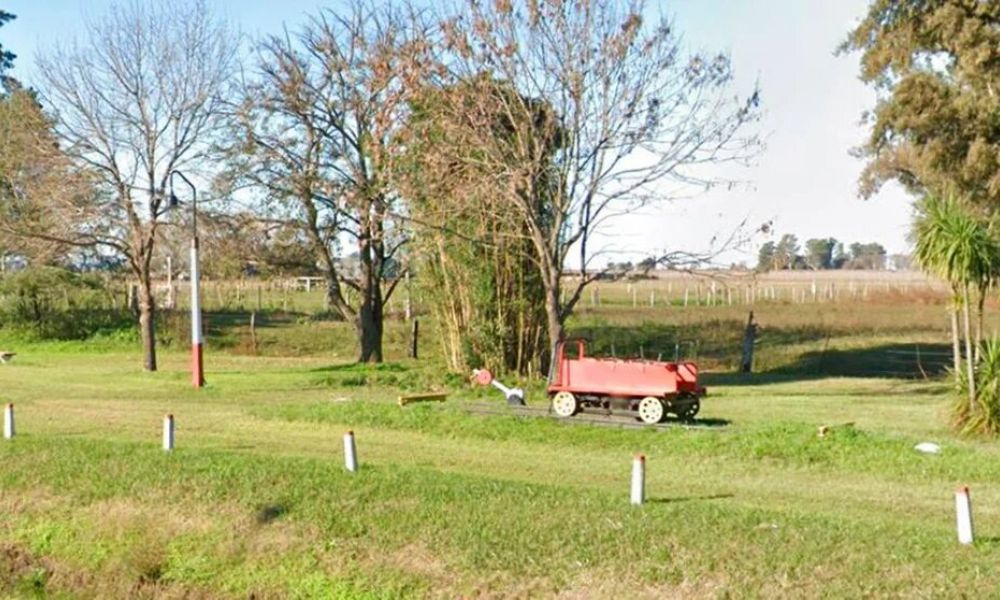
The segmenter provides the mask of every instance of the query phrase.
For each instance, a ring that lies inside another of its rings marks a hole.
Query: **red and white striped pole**
[[[198,236],[198,229],[197,190],[191,181],[179,171],[172,170],[169,177],[170,185],[169,207],[175,207],[180,204],[174,192],[173,182],[175,176],[179,176],[189,187],[192,193],[192,239],[190,255],[191,307],[192,347],[192,383],[196,389],[200,388],[205,384],[203,368],[203,342],[202,319],[200,300],[200,268],[198,254],[199,247]]]
[[[203,358],[203,343],[202,320],[200,301],[200,270],[198,253],[199,247],[197,234],[192,239],[190,255],[191,287],[191,316],[192,338],[192,382],[195,388],[200,388],[204,385]]]

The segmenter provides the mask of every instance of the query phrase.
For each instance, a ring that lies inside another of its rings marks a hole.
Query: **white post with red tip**
[[[956,491],[955,496],[955,500],[957,523],[957,529],[958,539],[960,543],[965,545],[972,544],[974,540],[971,502],[971,498],[968,486],[963,486]]]
[[[643,505],[645,498],[645,456],[641,454],[637,454],[634,458],[633,462],[631,484],[631,505]]]
[[[174,448],[175,436],[175,431],[174,416],[171,414],[165,414],[163,422],[163,434],[162,438],[163,450],[170,453]]]
[[[14,403],[6,403],[4,411],[4,427],[3,434],[5,439],[12,439],[15,434],[14,411]]]
[[[346,470],[352,473],[358,471],[358,464],[355,440],[353,431],[348,431],[344,437],[344,446],[345,466]]]

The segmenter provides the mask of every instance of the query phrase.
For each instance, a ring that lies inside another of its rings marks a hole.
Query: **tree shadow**
[[[368,363],[349,362],[313,368],[307,371],[311,373],[335,373],[339,372],[352,373],[401,373],[409,371],[410,367],[396,362]]]
[[[738,364],[746,322],[741,319],[713,319],[697,323],[679,324],[652,322],[625,325],[599,324],[572,327],[570,335],[588,340],[588,354],[594,356],[654,359],[670,361],[677,359]],[[829,337],[844,334],[841,330],[819,325],[805,325],[786,327],[767,327],[766,332],[768,345],[777,346],[821,341]]]
[[[762,385],[839,377],[908,380],[937,380],[947,374],[952,361],[950,345],[944,344],[909,343],[895,343],[862,348],[813,351],[801,354],[794,362],[769,371],[748,374],[734,373],[703,373],[702,380],[707,387],[718,386]],[[932,389],[927,393],[937,393]]]
[[[860,377],[881,377],[903,379],[934,378],[945,374],[952,360],[950,347],[946,344],[895,343],[856,349],[841,349],[810,352],[802,354],[796,362],[778,371],[786,371],[790,373],[815,373],[825,376]]]

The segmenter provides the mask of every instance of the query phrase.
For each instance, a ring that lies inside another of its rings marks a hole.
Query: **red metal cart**
[[[560,417],[569,417],[586,408],[602,409],[608,412],[625,411],[636,413],[643,422],[654,423],[662,421],[671,413],[684,420],[692,419],[700,409],[700,400],[706,393],[706,389],[698,385],[698,368],[693,362],[666,362],[647,360],[624,360],[612,358],[598,358],[585,356],[586,344],[584,340],[569,340],[556,345],[548,379],[548,391],[553,412]],[[567,345],[576,349],[576,357],[567,356]]]

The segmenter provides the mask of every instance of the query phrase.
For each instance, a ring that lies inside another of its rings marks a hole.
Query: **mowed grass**
[[[810,330],[810,316],[761,311],[764,330],[785,343],[760,348],[768,372],[748,379],[710,372],[702,426],[651,430],[600,428],[510,416],[476,416],[462,409],[467,400],[502,402],[494,391],[469,388],[460,375],[445,375],[434,360],[406,361],[394,346],[391,364],[374,367],[347,365],[352,349],[273,355],[298,336],[346,336],[339,326],[288,323],[268,333],[275,337],[268,357],[209,352],[207,389],[190,390],[186,354],[167,348],[155,375],[139,372],[136,352],[71,344],[22,346],[14,363],[0,366],[0,400],[16,402],[18,437],[0,444],[0,596],[397,598],[402,597],[813,597],[990,595],[1000,586],[1000,448],[994,442],[956,439],[945,427],[949,385],[941,380],[827,376],[800,358],[818,345],[846,351],[940,340],[940,307],[820,315],[820,337]],[[597,346],[613,334],[649,347],[646,335],[683,329],[717,341],[718,353],[705,359],[725,363],[739,312],[703,307],[694,312],[623,313],[584,311],[575,327],[590,330]],[[964,483],[972,487],[978,539],[975,547],[960,547],[955,539],[953,491]],[[628,482],[632,456],[648,456],[648,504],[628,506]],[[398,408],[397,393],[432,388],[451,390],[447,403]],[[362,467],[356,475],[343,471],[342,434],[355,430]],[[168,411],[177,417],[177,450],[169,455],[159,448],[162,417]],[[942,443],[943,454],[928,457],[912,450],[921,440]],[[536,381],[529,402],[544,403]],[[832,426],[828,436],[816,435],[820,425]]]

